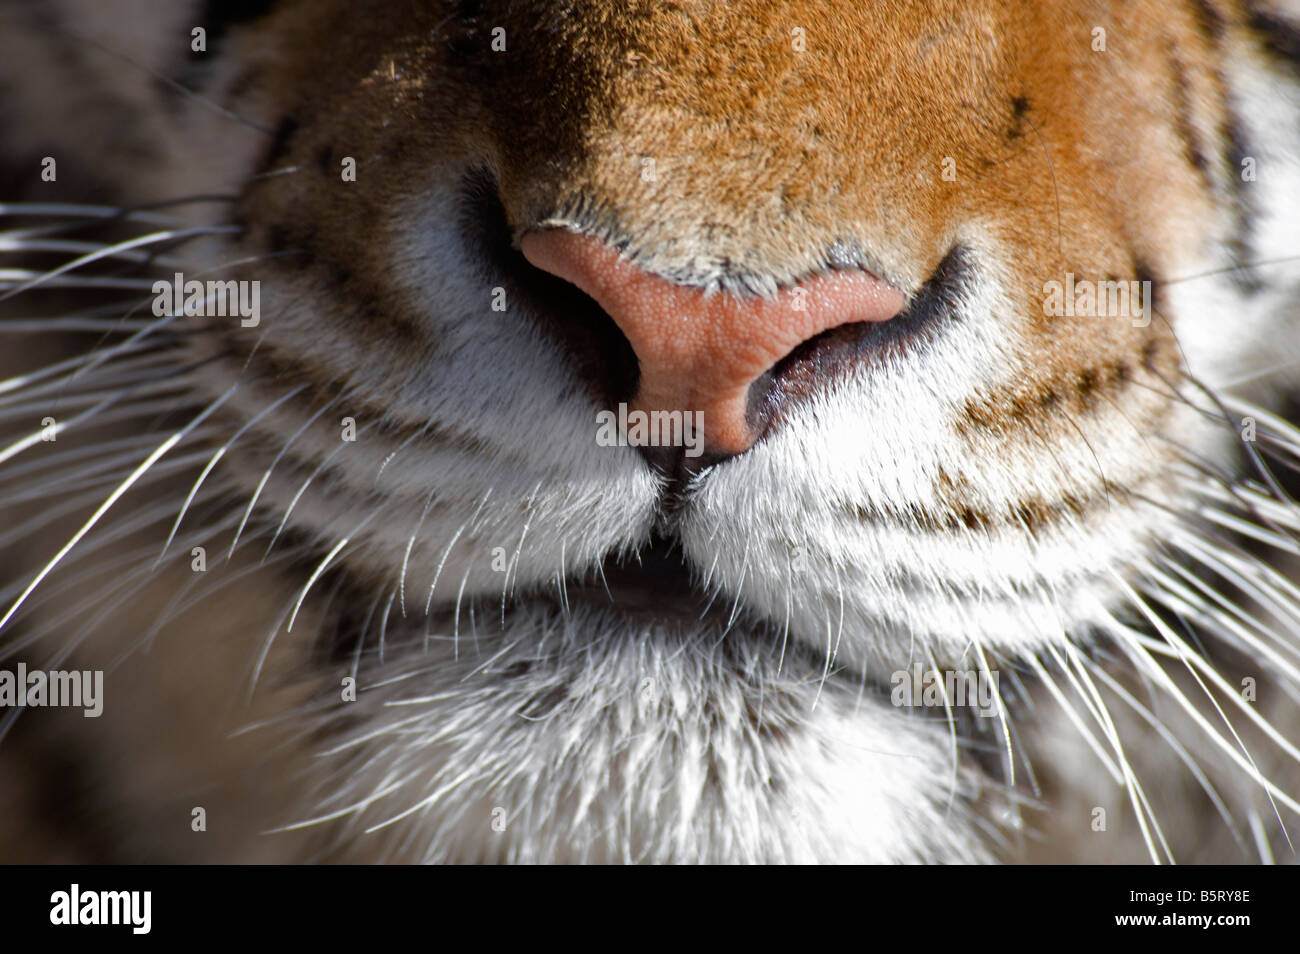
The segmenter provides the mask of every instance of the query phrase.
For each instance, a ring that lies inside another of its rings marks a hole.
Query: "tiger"
[[[1300,796],[1300,504],[1300,9],[1283,0],[349,0],[4,0],[0,5],[0,428],[0,676],[0,861],[88,863],[1289,863]]]

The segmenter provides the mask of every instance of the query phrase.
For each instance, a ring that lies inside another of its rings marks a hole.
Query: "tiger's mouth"
[[[565,581],[560,593],[553,586],[549,590],[549,597],[558,601],[565,611],[577,602],[596,609],[646,620],[669,622],[691,621],[697,623],[712,616],[729,616],[731,607],[719,607],[719,601],[700,580],[697,573],[683,558],[677,543],[667,537],[657,536],[635,553],[609,556],[594,573]]]

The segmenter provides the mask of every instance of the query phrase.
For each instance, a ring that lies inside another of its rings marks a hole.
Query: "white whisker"
[[[127,490],[155,463],[205,420],[239,388],[238,382],[211,404],[185,427],[171,435],[152,453],[109,495],[95,512],[45,565],[0,619],[0,631],[4,628],[28,597]]]

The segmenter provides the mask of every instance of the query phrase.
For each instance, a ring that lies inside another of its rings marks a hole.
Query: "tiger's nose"
[[[903,292],[862,270],[840,270],[819,274],[778,292],[774,298],[741,298],[725,292],[708,293],[642,270],[608,244],[589,236],[558,228],[525,233],[520,246],[528,262],[577,286],[602,307],[624,333],[637,357],[641,376],[629,410],[701,412],[705,451],[711,455],[727,456],[745,452],[759,438],[759,429],[748,413],[751,386],[800,344],[828,330],[847,323],[884,321],[897,315],[904,305]]]

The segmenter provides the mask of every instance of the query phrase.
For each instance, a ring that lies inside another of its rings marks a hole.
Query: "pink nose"
[[[631,410],[701,411],[707,451],[719,454],[737,454],[749,449],[758,437],[746,416],[750,385],[803,342],[842,323],[883,321],[895,316],[904,305],[903,293],[862,270],[844,270],[816,275],[791,288],[782,288],[774,299],[741,298],[725,293],[706,294],[698,288],[678,284],[640,269],[608,245],[592,237],[559,228],[528,233],[522,238],[522,252],[533,265],[574,284],[596,301],[621,329],[637,356],[641,377]]]

